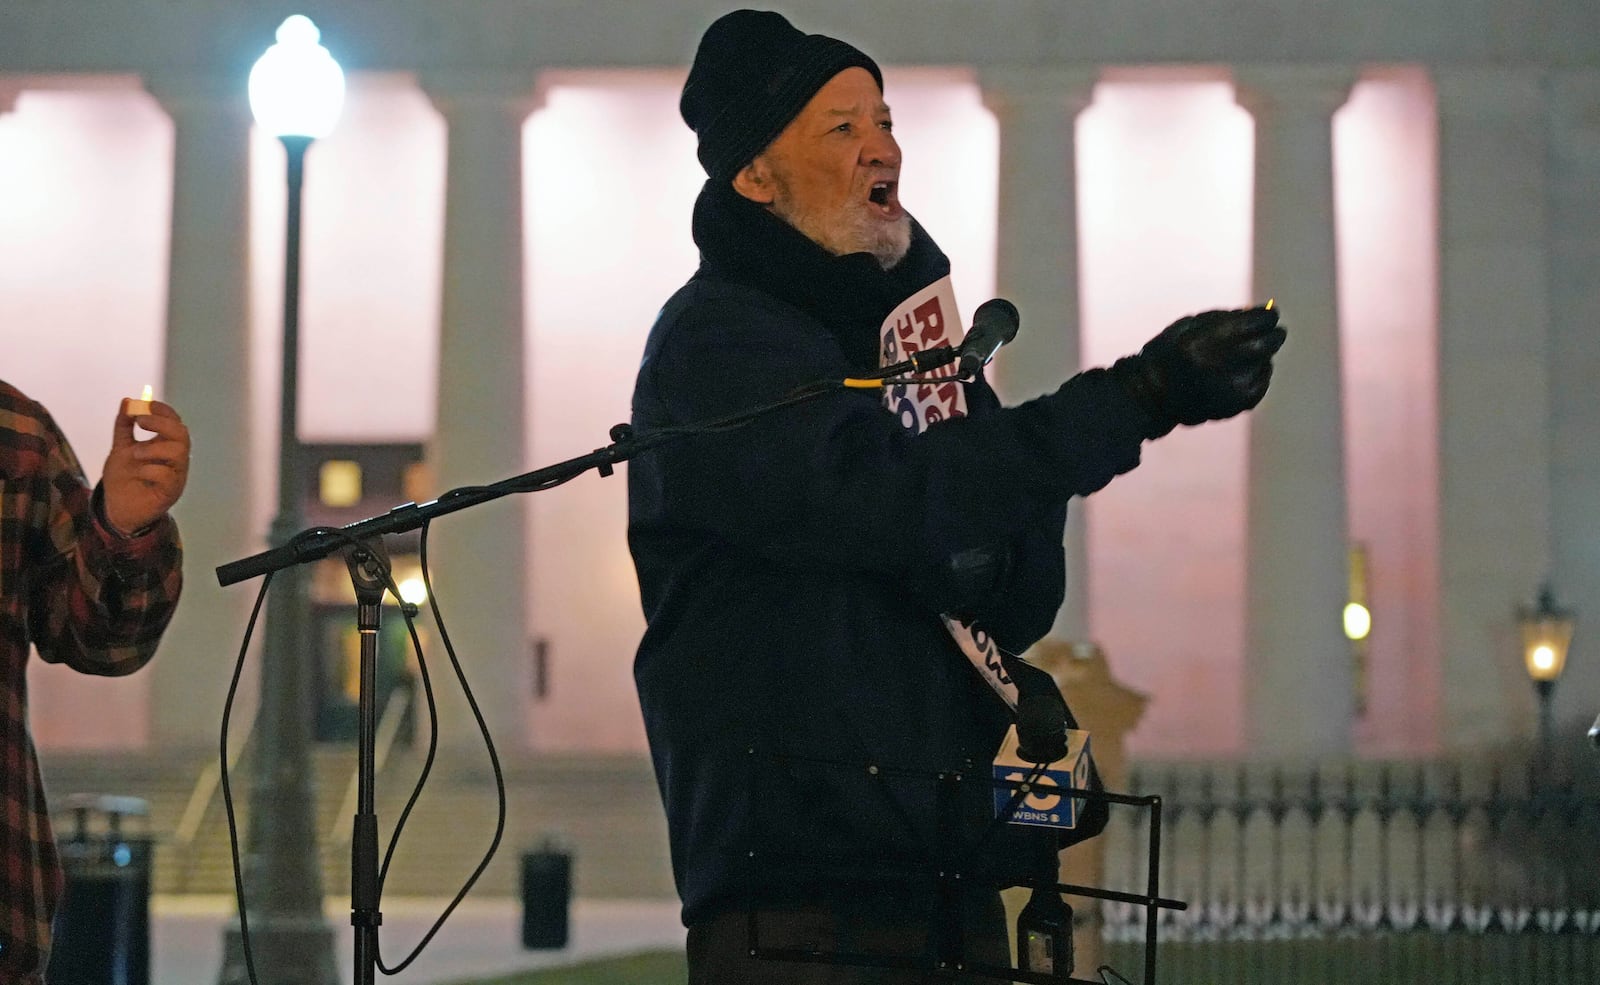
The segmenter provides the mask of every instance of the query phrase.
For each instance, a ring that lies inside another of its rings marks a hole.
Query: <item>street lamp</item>
[[[338,985],[331,925],[324,914],[312,771],[312,675],[306,580],[303,567],[293,566],[275,574],[266,616],[256,754],[244,864],[248,902],[240,922],[247,921],[257,978],[261,985]],[[335,59],[319,44],[320,32],[308,18],[294,14],[278,27],[275,43],[258,59],[249,77],[249,100],[257,125],[280,140],[287,156],[287,212],[279,425],[278,508],[268,536],[271,546],[283,546],[303,527],[304,480],[297,424],[298,337],[302,182],[305,153],[313,140],[330,132],[342,108],[345,78]],[[250,981],[244,957],[241,925],[230,925],[225,934],[222,985],[244,985]]]
[[[1556,606],[1551,587],[1547,583],[1541,586],[1535,607],[1518,607],[1518,620],[1522,638],[1525,667],[1535,687],[1539,705],[1539,740],[1541,756],[1550,753],[1551,723],[1550,700],[1555,684],[1563,672],[1575,624],[1575,618],[1571,612]]]

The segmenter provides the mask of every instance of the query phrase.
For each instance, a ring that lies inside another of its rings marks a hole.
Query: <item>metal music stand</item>
[[[988,771],[970,778],[960,772],[929,772],[768,753],[763,766],[799,762],[887,779],[896,777],[930,784],[936,791],[935,847],[931,857],[913,861],[877,861],[877,869],[926,877],[932,889],[933,950],[917,955],[763,945],[761,939],[755,893],[756,866],[771,860],[805,861],[804,856],[748,850],[744,861],[751,867],[751,894],[746,907],[748,952],[756,959],[928,972],[945,969],[1026,985],[1104,985],[1097,981],[1074,977],[1069,973],[1041,973],[968,960],[960,931],[960,902],[963,888],[986,882],[964,865],[1005,823],[1032,788],[1028,780],[994,779]],[[1162,826],[1162,798],[1072,787],[1052,788],[1064,796],[1145,809],[1150,812],[1146,884],[1144,894],[1042,880],[1026,885],[1063,894],[1126,903],[1146,909],[1142,985],[1156,985],[1157,915],[1160,909],[1187,910],[1188,903],[1159,895],[1159,866]],[[962,785],[976,782],[990,788],[1012,790],[1009,805],[975,843],[961,845]],[[756,750],[751,748],[752,784],[759,784],[756,774]],[[762,770],[767,777],[783,771]],[[998,892],[1001,883],[988,883]]]

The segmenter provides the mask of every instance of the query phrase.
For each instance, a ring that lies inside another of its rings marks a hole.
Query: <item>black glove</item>
[[[1148,440],[1165,435],[1178,425],[1196,425],[1206,421],[1226,419],[1256,406],[1267,392],[1271,376],[1271,358],[1283,344],[1287,334],[1278,324],[1278,310],[1262,308],[1209,311],[1177,320],[1145,345],[1138,354],[1121,358],[1109,368],[1113,375],[1149,414],[1153,421],[1145,436]]]

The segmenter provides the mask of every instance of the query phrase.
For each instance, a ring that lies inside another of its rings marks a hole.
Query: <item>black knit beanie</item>
[[[698,157],[711,179],[729,180],[771,143],[826,83],[845,68],[860,67],[869,71],[882,89],[882,75],[874,60],[848,43],[830,37],[803,34],[776,12],[737,10],[717,19],[703,35],[680,99],[680,114],[698,137]]]

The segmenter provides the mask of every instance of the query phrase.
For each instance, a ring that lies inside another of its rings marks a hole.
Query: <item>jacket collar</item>
[[[819,320],[835,335],[849,363],[861,372],[878,366],[879,330],[884,319],[902,300],[949,273],[949,260],[913,218],[911,248],[900,264],[886,272],[869,253],[834,256],[757,203],[740,196],[728,182],[711,180],[704,186],[695,204],[692,229],[702,259],[698,276],[710,275],[751,286],[797,307]]]

